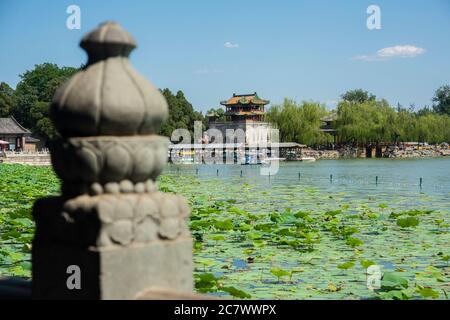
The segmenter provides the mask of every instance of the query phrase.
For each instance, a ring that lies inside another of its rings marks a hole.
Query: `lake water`
[[[275,189],[285,186],[301,186],[318,188],[323,192],[332,192],[350,191],[362,195],[367,195],[375,193],[389,193],[391,197],[398,196],[412,198],[420,194],[429,194],[447,200],[450,208],[450,201],[446,198],[450,196],[450,158],[433,158],[429,159],[370,159],[348,160],[323,160],[310,163],[306,162],[281,162],[277,175],[267,176],[261,175],[261,166],[253,165],[169,165],[166,169],[166,173],[175,175],[180,174],[196,176],[201,180],[217,179],[226,184],[236,184],[249,183],[253,184],[259,189]],[[422,185],[419,184],[422,177]]]
[[[163,175],[173,178],[176,186],[174,191],[184,195],[193,203],[193,218],[208,221],[214,224],[217,219],[232,219],[233,229],[226,232],[213,227],[199,232],[203,247],[195,253],[196,273],[211,272],[221,277],[224,281],[250,293],[253,298],[299,299],[318,298],[333,299],[370,297],[374,295],[366,286],[366,270],[359,265],[362,260],[371,260],[387,272],[400,271],[411,281],[434,287],[437,291],[450,290],[449,266],[440,258],[450,254],[450,158],[404,159],[321,160],[312,163],[294,162],[280,162],[279,172],[269,178],[260,174],[260,166],[228,165],[169,165]],[[297,211],[307,211],[313,219],[307,227],[314,240],[313,250],[304,250],[292,240],[298,241],[298,237],[285,236],[287,228],[293,230],[299,221],[281,222],[269,219],[274,213],[288,216]],[[391,213],[398,214],[400,218],[417,214],[407,210],[418,210],[419,225],[413,228],[401,228]],[[345,237],[336,234],[335,230],[341,230],[347,227],[356,228],[357,232],[350,237],[360,239],[362,244],[349,245]],[[444,282],[427,279],[423,274],[427,268],[437,268],[443,272]],[[278,281],[271,272],[274,267],[295,272],[288,280]],[[355,264],[351,268],[343,269],[339,266],[347,261]],[[240,228],[249,222],[252,230],[243,232]],[[252,221],[252,214],[261,214],[262,220]],[[236,209],[227,207],[224,203],[230,202]],[[237,210],[244,210],[244,214],[236,214]],[[208,213],[207,209],[219,207]],[[256,262],[247,264],[249,258]],[[427,210],[433,211],[424,215]]]
[[[269,192],[262,198],[256,197],[247,199],[248,203],[255,203],[270,202],[289,206],[291,202],[295,209],[305,209],[296,206],[296,195],[291,190],[299,189],[312,188],[323,195],[341,193],[345,192],[346,196],[342,200],[359,200],[366,199],[370,202],[386,203],[395,208],[414,208],[418,206],[424,208],[445,210],[450,213],[450,158],[432,158],[428,159],[369,159],[347,160],[325,160],[313,162],[280,162],[278,173],[272,176],[261,175],[261,166],[255,165],[209,165],[187,166],[170,166],[166,169],[173,174],[185,174],[195,176],[201,181],[217,180],[224,187],[223,192],[230,196],[239,197],[240,189],[234,187],[247,183],[260,192]],[[221,191],[217,190],[216,196],[220,196]],[[419,182],[422,177],[422,186]],[[293,201],[288,200],[290,195]]]

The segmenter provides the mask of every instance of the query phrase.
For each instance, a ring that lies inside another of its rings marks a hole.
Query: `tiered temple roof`
[[[270,101],[259,98],[256,92],[252,94],[245,94],[239,95],[233,94],[233,97],[225,101],[222,101],[221,104],[225,106],[242,105],[247,105],[251,104],[256,105],[266,105],[270,103]]]

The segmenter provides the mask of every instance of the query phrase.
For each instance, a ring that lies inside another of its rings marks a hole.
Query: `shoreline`
[[[450,157],[450,148],[444,148],[433,146],[434,147],[421,148],[417,148],[408,147],[404,148],[396,147],[386,147],[383,149],[379,149],[377,153],[375,149],[368,150],[360,148],[344,148],[336,150],[325,150],[305,149],[301,151],[301,156],[313,157],[317,160],[330,160],[353,159],[415,159],[438,158]]]
[[[396,160],[401,159],[419,159],[450,158],[450,148],[429,147],[425,149],[409,148],[389,147],[379,156],[369,156],[360,148],[332,150],[303,149],[297,159],[298,160],[282,160],[282,162],[303,162],[300,157],[312,157],[318,160],[345,160],[368,159],[392,159]],[[50,153],[24,153],[22,154],[14,154],[4,157],[0,157],[0,164],[15,164],[35,166],[51,166]],[[187,165],[192,165],[205,164],[207,163],[183,163]],[[175,164],[180,166],[181,163]],[[169,160],[168,163],[173,164]]]

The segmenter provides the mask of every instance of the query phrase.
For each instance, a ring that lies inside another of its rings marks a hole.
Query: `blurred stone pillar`
[[[137,46],[131,35],[115,23],[107,22],[86,35],[81,42],[81,46],[88,54],[88,64],[58,89],[52,101],[51,114],[54,125],[62,137],[51,150],[52,162],[55,171],[62,181],[62,196],[37,200],[33,212],[36,223],[36,231],[32,251],[32,291],[34,299],[135,299],[140,292],[154,288],[190,293],[193,289],[192,266],[192,240],[187,226],[189,208],[183,197],[157,192],[155,182],[167,161],[168,139],[156,134],[162,122],[168,115],[167,103],[159,91],[133,69],[128,60],[129,53]]]

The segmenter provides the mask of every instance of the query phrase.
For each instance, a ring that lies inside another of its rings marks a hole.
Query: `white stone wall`
[[[226,135],[226,131],[230,129],[235,131],[240,129],[244,131],[245,137],[245,143],[249,145],[257,145],[266,144],[271,141],[271,131],[272,127],[269,123],[265,122],[245,121],[247,122],[210,122],[210,129],[217,129],[221,131],[225,142]],[[228,141],[232,143],[235,141]]]
[[[262,122],[248,122],[246,125],[246,143],[250,145],[263,145],[269,143],[271,140],[271,128],[270,124]]]

